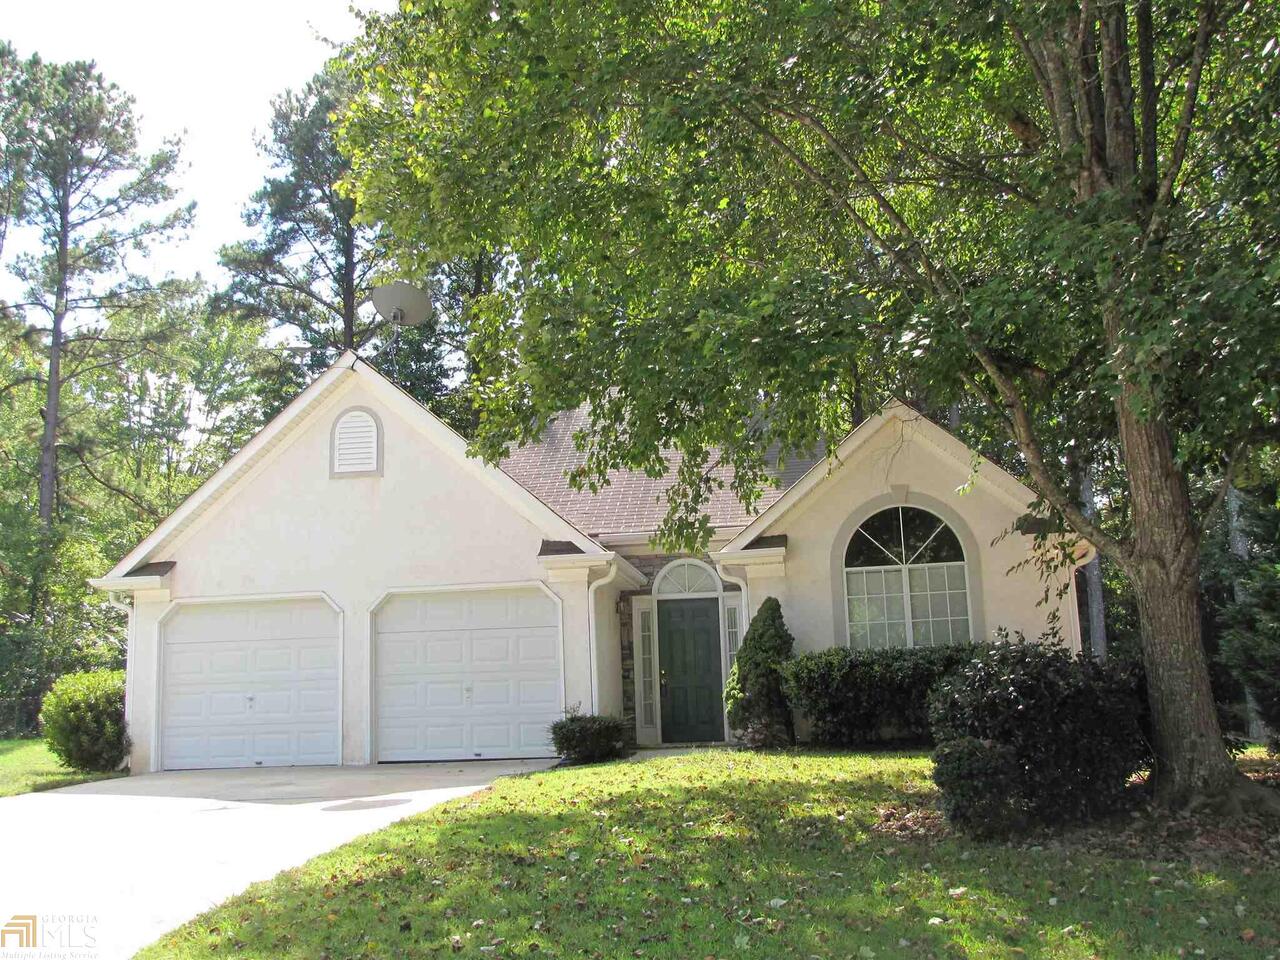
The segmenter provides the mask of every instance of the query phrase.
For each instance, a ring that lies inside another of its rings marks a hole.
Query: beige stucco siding
[[[901,504],[915,505],[933,511],[953,526],[965,549],[970,583],[971,624],[975,636],[989,636],[998,626],[1021,631],[1034,640],[1046,629],[1050,610],[1059,609],[1063,634],[1074,649],[1079,643],[1073,592],[1058,601],[1052,588],[1048,604],[1040,605],[1046,586],[1029,560],[1031,538],[1007,531],[1029,504],[1019,504],[1011,478],[1001,476],[1002,488],[986,479],[997,469],[983,462],[975,479],[970,465],[938,446],[929,435],[938,428],[920,421],[909,424],[892,418],[766,532],[787,535],[784,577],[776,567],[746,568],[753,611],[770,594],[779,597],[787,621],[801,649],[814,650],[847,643],[847,627],[844,617],[843,555],[850,538],[862,521],[881,508]]]
[[[433,443],[421,427],[398,414],[359,378],[352,376],[292,430],[282,444],[207,512],[150,559],[177,561],[170,578],[171,600],[323,592],[342,611],[343,762],[364,764],[370,757],[370,611],[388,589],[547,581],[537,557],[544,533],[467,467]],[[158,621],[170,603],[139,594],[135,608],[130,669],[130,725],[134,741],[133,770],[151,770],[157,685]],[[383,432],[382,476],[333,479],[329,467],[331,423],[351,406],[367,407],[379,417]],[[586,583],[554,582],[546,585],[559,596],[563,620],[566,704],[590,704]]]

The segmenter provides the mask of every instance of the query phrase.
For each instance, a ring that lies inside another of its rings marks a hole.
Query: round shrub
[[[127,756],[129,745],[124,718],[125,673],[119,669],[67,674],[57,680],[43,699],[40,718],[45,740],[51,752],[63,763],[75,769],[87,771],[111,771],[117,769]]]
[[[625,757],[628,752],[627,734],[628,728],[622,719],[603,715],[571,713],[564,718],[553,723],[550,728],[551,737],[557,753],[572,763],[594,763]]]
[[[950,646],[872,650],[852,650],[841,647],[801,655],[782,666],[785,691],[792,708],[810,721],[814,743],[841,748],[888,742],[924,743],[929,741],[928,697],[941,679],[977,655],[977,645],[961,644]]]
[[[744,636],[723,692],[729,725],[737,737],[750,747],[762,748],[789,745],[795,742],[793,718],[783,687],[781,668],[792,656],[794,639],[786,626],[779,601],[771,596],[763,601]]]
[[[973,822],[1001,793],[1027,821],[1047,823],[1086,819],[1118,808],[1128,778],[1149,762],[1150,752],[1142,732],[1138,678],[1132,669],[1119,665],[1102,665],[1082,656],[1074,657],[1058,645],[1005,641],[987,648],[939,683],[930,702],[930,720],[944,768],[939,784],[945,806],[956,823]],[[1007,774],[971,781],[958,790],[957,768],[970,763],[995,767],[1007,762],[1012,765]],[[954,743],[972,739],[1002,752],[982,755],[970,744],[960,748]]]
[[[942,794],[944,813],[950,821],[974,833],[987,834],[1021,827],[1025,814],[1016,800],[1018,781],[1018,763],[1014,750],[1006,745],[969,737],[962,737],[939,744],[934,754],[934,779]]]

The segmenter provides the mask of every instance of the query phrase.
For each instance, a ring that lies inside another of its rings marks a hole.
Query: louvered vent
[[[333,441],[333,474],[373,473],[379,470],[379,433],[377,420],[369,413],[362,410],[351,410],[341,415],[334,428]]]

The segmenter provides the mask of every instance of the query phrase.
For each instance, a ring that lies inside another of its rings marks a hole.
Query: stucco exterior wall
[[[152,770],[157,688],[158,621],[171,602],[187,598],[234,597],[323,592],[342,609],[343,649],[343,762],[364,764],[370,760],[370,611],[391,588],[546,582],[549,578],[537,558],[544,532],[427,437],[422,429],[392,409],[368,385],[353,375],[292,431],[277,450],[236,485],[225,501],[206,513],[152,559],[175,561],[168,601],[143,592],[135,597],[129,679],[133,771]],[[375,411],[383,426],[383,475],[333,479],[329,467],[331,425],[340,413],[355,405]],[[588,709],[591,702],[586,579],[546,584],[561,600],[566,703]]]
[[[974,480],[971,467],[929,440],[930,425],[889,420],[848,459],[766,532],[787,535],[784,577],[777,565],[729,569],[746,571],[752,613],[767,596],[777,596],[800,650],[816,650],[847,643],[842,556],[857,526],[878,510],[900,504],[918,506],[936,513],[953,526],[965,550],[969,581],[971,627],[974,637],[989,638],[997,627],[1023,631],[1032,640],[1044,633],[1052,610],[1058,610],[1063,637],[1073,649],[1079,649],[1079,629],[1073,588],[1058,600],[1055,587],[1071,580],[1064,571],[1050,587],[1048,603],[1040,604],[1047,585],[1033,565],[1028,563],[1032,538],[1007,531],[1026,508],[994,485]],[[977,477],[996,468],[983,463]]]

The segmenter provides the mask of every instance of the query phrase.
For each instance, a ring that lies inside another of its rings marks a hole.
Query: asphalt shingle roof
[[[566,474],[586,461],[574,443],[574,434],[588,425],[587,406],[561,414],[546,430],[538,443],[513,450],[499,465],[509,475],[563,517],[589,534],[644,533],[656,530],[667,511],[666,494],[673,482],[674,472],[681,460],[679,452],[667,453],[668,474],[656,479],[634,470],[614,470],[608,474],[609,483],[597,493],[571,488]],[[711,524],[718,528],[743,526],[778,499],[785,490],[820,460],[822,456],[794,459],[775,475],[780,485],[764,489],[753,513],[748,512],[728,487],[733,471],[721,467],[714,472],[727,486],[714,491],[706,508]]]

